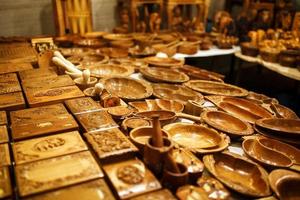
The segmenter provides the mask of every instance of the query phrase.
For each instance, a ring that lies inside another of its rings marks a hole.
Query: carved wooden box
[[[25,108],[25,101],[22,92],[16,92],[12,93],[9,93],[0,95],[0,110],[15,110]]]
[[[88,97],[84,97],[82,98],[78,98],[65,101],[65,104],[68,108],[73,114],[79,114],[81,113],[95,111],[101,109],[102,107],[99,103],[94,101],[92,98]]]
[[[103,177],[103,173],[95,160],[89,151],[82,152],[59,157],[47,159],[21,165],[17,165],[15,169],[17,182],[19,188],[19,192],[20,196],[24,196],[58,188],[67,186],[79,183],[97,178]]]
[[[9,197],[12,195],[12,190],[10,177],[9,168],[7,167],[0,167],[0,199],[4,198]]]
[[[18,92],[22,91],[21,87],[18,80],[17,75],[15,73],[12,73],[8,74],[1,74],[0,77],[0,94],[12,93],[13,92]]]
[[[17,142],[12,145],[13,149],[14,158],[17,165],[25,163],[44,159],[54,157],[65,155],[86,150],[88,149],[85,143],[82,139],[78,131],[71,132],[53,135],[45,137]]]
[[[1,63],[0,66],[0,74],[4,74],[9,73],[21,71],[33,69],[33,65],[32,67],[31,63]]]
[[[11,164],[9,149],[9,147],[7,143],[5,144],[0,144],[0,167],[6,166],[10,166]]]
[[[5,143],[9,142],[8,132],[7,131],[7,127],[5,125],[1,125],[0,128],[0,145],[1,143]]]
[[[126,199],[141,194],[160,189],[161,187],[159,182],[150,171],[145,166],[142,161],[137,159],[134,159],[123,162],[120,162],[103,166],[103,167],[111,182],[118,194],[121,199]]]

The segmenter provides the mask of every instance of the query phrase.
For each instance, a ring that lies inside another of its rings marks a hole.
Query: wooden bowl
[[[76,46],[90,48],[100,48],[106,46],[106,42],[103,41],[98,39],[87,38],[85,39],[78,39],[74,40],[74,43]]]
[[[175,113],[170,111],[161,110],[159,111],[148,111],[140,112],[136,114],[137,116],[146,118],[151,119],[152,119],[153,116],[157,115],[159,116],[159,120],[162,125],[164,125],[172,122],[176,119],[176,115]]]
[[[300,51],[298,50],[283,50],[282,52],[281,50],[279,57],[279,61],[280,65],[288,67],[292,67],[293,68],[297,67],[297,56],[299,56],[300,55]]]
[[[114,48],[123,48],[128,49],[134,46],[134,42],[131,40],[124,40],[126,41],[120,40],[112,40],[114,41],[110,41],[110,46]]]
[[[256,197],[260,197],[269,196],[271,193],[268,182],[268,173],[261,167],[255,163],[243,157],[230,153],[220,153],[207,155],[203,157],[204,164],[208,171],[220,181],[225,185],[231,189],[239,193],[249,196]]]
[[[271,103],[270,109],[271,108],[273,110],[276,115],[276,117],[280,118],[295,119],[299,119],[295,112],[288,108],[282,105],[275,103]]]
[[[112,58],[123,58],[128,57],[128,51],[127,49],[117,48],[112,48],[108,47],[106,48],[101,48],[100,51],[102,53],[105,55],[106,55]]]
[[[125,117],[131,114],[132,114],[133,110],[132,110],[125,106],[114,106],[116,107],[112,107],[108,108],[107,112],[113,116],[113,118],[115,118],[119,119],[123,117]]]
[[[110,64],[103,64],[99,65],[89,68],[91,73],[91,76],[99,78],[109,77],[114,76],[128,76],[134,73],[134,68],[129,66],[120,65]]]
[[[259,104],[263,104],[264,103],[268,104],[273,103],[277,103],[277,104],[279,103],[277,99],[269,97],[263,94],[260,94],[250,91],[246,98],[250,100],[254,100],[255,101]]]
[[[149,64],[149,65],[163,67],[177,67],[182,66],[184,62],[183,60],[179,60],[172,58],[168,58],[152,57],[148,57],[143,60]]]
[[[90,77],[90,82],[88,84],[84,84],[83,81],[82,77],[78,77],[80,78],[77,78],[73,80],[78,87],[82,90],[84,90],[91,87],[94,87],[98,80],[98,79],[94,77]]]
[[[300,133],[300,119],[286,119],[272,118],[268,118],[266,119],[261,119],[257,121],[256,120],[256,125],[263,128],[268,129],[272,131],[276,132],[282,135],[285,134],[287,135],[299,137]]]
[[[276,63],[278,60],[279,55],[280,51],[280,50],[269,48],[264,48],[260,49],[260,55],[262,59],[263,60],[267,62]]]
[[[88,32],[82,35],[84,38],[100,38],[104,36],[102,35],[109,34],[107,32],[99,31],[95,31],[91,32]]]
[[[122,125],[123,129],[128,130],[126,131],[131,131],[132,129],[146,126],[151,126],[151,124],[152,124],[150,119],[143,118],[139,117],[130,117],[123,120]]]
[[[78,48],[78,47],[76,48],[60,48],[59,50],[62,54],[63,56],[67,57],[76,55],[80,55],[78,56],[83,55],[90,54],[91,52],[91,50],[83,48]]]
[[[173,100],[161,99],[155,99],[155,101],[158,106],[159,107],[163,110],[166,110],[176,112],[182,112],[184,108],[184,105],[181,103]]]
[[[199,45],[197,43],[196,45],[192,43],[188,42],[187,42],[183,44],[178,46],[177,51],[179,53],[190,55],[196,54],[197,53],[199,49]]]
[[[133,57],[138,58],[142,58],[146,57],[153,56],[157,53],[155,49],[151,47],[146,47],[143,49],[142,49],[138,46],[134,47],[129,49],[129,54]]]
[[[234,116],[224,112],[218,111],[204,111],[201,115],[201,117],[205,122],[211,126],[216,129],[227,133],[234,137],[241,136],[249,135],[253,134],[254,131],[250,124],[247,123]]]
[[[180,67],[177,69],[186,73],[188,73],[195,74],[195,78],[196,80],[199,75],[199,79],[208,80],[212,79],[211,80],[213,81],[223,82],[223,80],[225,77],[224,75],[214,72],[210,71],[197,67],[196,67],[189,65],[184,65]],[[201,78],[202,77],[204,78]],[[221,81],[220,80],[221,78]]]
[[[133,40],[133,37],[131,35],[127,34],[118,34],[110,33],[112,34],[107,34],[103,35],[103,38],[110,41],[128,41]]]
[[[300,193],[299,189],[300,181],[300,177],[289,177],[291,178],[282,179],[278,184],[277,188],[280,199],[285,200],[291,200],[300,199]]]
[[[260,143],[255,139],[247,139],[243,141],[242,146],[245,153],[251,158],[266,166],[277,167],[284,167],[286,168],[292,166],[293,163],[291,159],[283,154],[268,148],[267,148]]]
[[[88,69],[92,66],[98,65],[100,64],[107,63],[109,59],[108,56],[103,55],[99,54],[85,54],[81,55],[74,55],[69,57],[68,60],[74,64],[78,64],[80,69]]]
[[[244,42],[240,44],[241,48],[241,50],[242,54],[248,56],[255,57],[259,54],[259,50],[258,47],[253,45],[249,42]]]
[[[154,99],[156,100],[150,99],[152,100],[148,99],[145,101],[139,101],[129,102],[128,104],[138,110],[138,112],[150,111],[165,110],[175,112],[182,112],[184,108],[184,105],[179,102],[171,100],[163,99]]]
[[[109,91],[108,92],[126,100],[134,100],[143,99],[151,96],[153,92],[153,90],[150,84],[144,81],[131,78],[117,76],[113,76],[113,77],[104,78],[99,81],[104,85],[104,88]]]
[[[185,74],[182,72],[177,71],[170,69],[159,67],[146,67],[148,68],[144,68],[140,69],[140,73],[147,79],[150,81],[155,82],[164,82],[177,83],[181,83],[185,82],[189,80],[189,77]]]
[[[222,137],[219,134],[219,133],[211,129],[198,125],[186,123],[175,123],[164,126],[163,129],[166,130],[169,134],[171,139],[176,143],[184,148],[194,150],[194,149],[211,148],[218,146],[222,141]]]

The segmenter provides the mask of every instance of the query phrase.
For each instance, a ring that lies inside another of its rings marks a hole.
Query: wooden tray
[[[8,132],[7,131],[7,127],[5,125],[1,125],[0,128],[0,144],[3,143],[8,143],[9,141]]]
[[[91,73],[91,76],[98,78],[101,78],[115,76],[128,76],[134,73],[134,68],[130,66],[119,65],[111,64],[103,64],[95,66],[89,68]]]
[[[131,200],[149,200],[149,197],[153,199],[154,200],[176,200],[177,198],[173,196],[173,194],[167,189],[163,189],[161,190],[160,190],[152,192],[142,195],[139,195],[141,196],[131,198]]]
[[[9,93],[22,91],[21,87],[18,80],[17,75],[15,73],[11,73],[9,74],[1,74],[0,77],[0,94],[4,94]]]
[[[25,101],[22,92],[16,92],[12,93],[4,94],[0,95],[0,110],[8,110],[6,111],[12,110],[16,110],[20,109],[25,108]]]
[[[8,123],[7,120],[7,116],[5,111],[0,111],[0,125],[6,125]]]
[[[233,85],[218,82],[212,81],[196,80],[192,80],[185,83],[183,84],[186,86],[194,90],[205,94],[214,95],[219,95],[228,96],[241,97],[246,96],[248,95],[248,91],[244,89]]]
[[[148,64],[153,66],[168,67],[178,67],[182,66],[184,62],[183,60],[179,60],[172,58],[168,58],[152,57],[148,57],[143,60],[148,63]]]
[[[106,110],[99,110],[101,111],[96,111],[92,112],[84,113],[76,115],[76,117],[79,122],[83,128],[86,132],[91,132],[103,130],[103,129],[114,128],[118,126],[112,118],[107,112]]]
[[[20,71],[19,74],[20,78],[22,81],[26,79],[38,78],[45,77],[56,77],[57,75],[55,71],[50,69],[44,68],[38,68],[40,69],[35,69]]]
[[[34,162],[21,165],[17,165],[15,169],[17,182],[19,189],[20,196],[24,196],[41,192],[71,185],[101,177],[103,177],[103,173],[97,163],[89,151],[58,157]]]
[[[70,154],[77,152],[86,150],[88,149],[85,143],[82,139],[78,131],[71,132],[43,137],[35,139],[27,140],[19,142],[16,142],[12,144],[14,157],[17,165],[34,161],[60,156]]]
[[[9,149],[9,147],[7,143],[5,144],[0,144],[0,167],[6,166],[10,166],[11,164]]]
[[[98,103],[94,101],[91,97],[84,97],[82,98],[78,98],[65,101],[65,104],[71,112],[73,114],[80,114],[80,113],[96,111],[97,110],[102,109],[102,106]]]
[[[140,69],[140,73],[148,80],[154,82],[164,82],[177,83],[181,83],[185,82],[189,80],[189,78],[185,73],[181,72],[166,68],[158,67],[146,67],[148,68],[144,68]]]
[[[22,71],[27,70],[33,69],[33,65],[32,67],[31,63],[0,63],[0,74],[4,74],[9,73]]]
[[[3,198],[10,197],[12,194],[12,190],[10,176],[9,168],[7,167],[0,167],[0,191],[1,191],[0,195],[0,199],[5,199]]]
[[[26,97],[30,107],[35,107],[50,104],[63,102],[65,100],[73,98],[84,97],[84,95],[82,91],[76,86],[65,86],[67,87],[62,87],[58,88],[48,89],[34,90],[26,91]]]
[[[43,77],[39,78],[25,79],[22,83],[22,85],[25,91],[35,90],[46,89],[56,88],[60,87],[69,86],[75,85],[74,81],[71,79],[69,75],[60,75],[62,76],[50,77]]]
[[[77,185],[50,192],[38,195],[29,198],[27,199],[36,200],[54,200],[52,199],[59,200],[81,200],[85,199],[96,200],[115,200],[115,199],[112,193],[107,185],[103,179],[96,179],[98,180],[91,181]]]
[[[104,165],[103,168],[120,198],[121,199],[126,199],[141,194],[160,189],[162,187],[157,179],[154,176],[145,166],[140,160],[136,159],[132,159],[124,162],[114,163],[115,164]]]
[[[86,133],[85,136],[86,136],[88,141],[91,145],[96,153],[97,153],[99,158],[103,160],[108,160],[124,158],[124,157],[129,154],[132,156],[135,152],[139,151],[118,128],[114,128],[112,129],[108,129],[108,130],[90,133]]]

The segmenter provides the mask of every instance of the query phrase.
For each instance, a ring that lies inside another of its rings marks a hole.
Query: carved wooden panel
[[[31,63],[0,63],[0,74],[4,74],[9,73],[22,71],[26,70],[33,69],[33,65],[32,67]]]
[[[20,71],[19,74],[20,78],[22,81],[26,79],[38,78],[45,77],[56,77],[57,75],[55,71],[49,69],[41,68],[39,69],[35,69]]]
[[[87,150],[87,147],[80,135],[80,133],[76,131],[66,133],[53,135],[45,137],[17,142],[13,144],[13,152],[16,164],[21,164],[48,158],[60,156],[82,151]]]
[[[16,92],[12,93],[4,94],[0,95],[0,110],[14,110],[21,109],[25,107],[25,101],[22,92]]]
[[[78,98],[65,101],[65,103],[69,110],[74,114],[79,114],[85,112],[95,111],[101,109],[102,107],[100,104],[100,103],[94,101],[92,98],[88,97],[83,97],[85,98]]]
[[[1,125],[0,128],[0,145],[1,143],[5,143],[9,142],[8,132],[7,131],[7,127],[5,125]]]
[[[6,125],[7,123],[7,116],[5,111],[0,111],[0,125]]]
[[[0,167],[7,166],[11,165],[10,155],[9,151],[9,147],[7,143],[5,144],[0,144]]]
[[[66,86],[70,86],[75,85],[74,81],[71,79],[69,75],[60,75],[62,76],[52,77],[45,77],[30,79],[25,79],[22,83],[24,90],[36,90],[48,88],[46,89],[55,88]]]
[[[86,151],[78,153],[59,157],[58,157],[34,162],[20,165],[17,165],[15,169],[17,182],[19,189],[20,196],[24,196],[58,188],[75,184],[90,180],[97,178],[103,177],[103,173],[97,163],[94,159],[90,152]]]
[[[11,182],[10,177],[9,168],[7,167],[0,167],[0,192],[1,190],[0,195],[0,199],[8,197],[10,197],[12,194]]]
[[[0,77],[0,94],[4,94],[9,93],[22,91],[22,90],[17,77],[15,73],[11,73],[7,74],[1,74]]]

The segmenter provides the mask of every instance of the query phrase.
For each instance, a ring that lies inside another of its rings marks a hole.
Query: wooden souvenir
[[[85,136],[86,136],[88,141],[91,145],[96,153],[97,153],[99,158],[102,160],[109,161],[120,158],[123,158],[127,156],[132,156],[135,152],[139,151],[138,150],[127,138],[118,128],[112,128],[114,129],[110,129],[102,131],[90,133],[86,133]]]
[[[177,83],[181,83],[185,82],[189,80],[189,77],[185,74],[183,72],[175,71],[175,70],[158,67],[150,67],[148,68],[144,68],[140,69],[140,73],[148,80],[152,82],[164,82]]]
[[[72,99],[65,101],[65,104],[72,114],[80,114],[80,113],[96,111],[100,109],[102,109],[102,107],[99,103],[95,102],[92,98],[88,97],[85,97],[81,98]]]
[[[103,64],[95,66],[89,68],[91,72],[91,76],[98,78],[101,78],[113,76],[128,76],[134,73],[134,68],[130,66],[117,65],[113,64]]]
[[[162,189],[164,190],[160,190],[149,193],[135,197],[134,197],[129,200],[149,200],[149,198],[159,200],[176,200],[176,196],[175,198],[172,193],[167,189]]]
[[[36,107],[38,106],[50,104],[62,102],[65,100],[74,98],[83,97],[84,97],[84,95],[82,91],[76,86],[64,86],[66,87],[62,87],[50,89],[32,90],[26,91],[26,97],[30,107]]]
[[[38,78],[45,77],[56,77],[57,75],[55,71],[47,68],[48,69],[41,68],[39,69],[35,69],[20,71],[19,74],[20,78],[22,81],[26,79]]]
[[[96,179],[96,180],[76,185],[46,193],[45,193],[28,198],[27,200],[50,200],[54,199],[59,200],[81,200],[85,199],[98,200],[115,200],[115,199],[112,193],[107,185],[103,179]]]
[[[1,125],[0,128],[0,144],[3,143],[8,143],[9,141],[8,132],[7,131],[7,127],[5,125]]]
[[[99,131],[105,129],[117,127],[117,125],[112,118],[107,112],[106,110],[101,110],[99,111],[89,112],[76,115],[76,117],[79,122],[83,128],[86,132],[90,132]]]
[[[9,147],[7,143],[5,144],[0,144],[0,167],[6,166],[10,166],[11,164],[9,149]]]
[[[0,167],[0,198],[3,199],[11,196],[12,194],[12,188],[11,184],[9,168],[7,167]]]
[[[15,92],[13,93],[9,93],[0,95],[0,110],[16,110],[20,109],[25,108],[25,101],[22,92]]]
[[[139,195],[145,193],[160,189],[161,187],[159,182],[150,171],[145,166],[140,160],[136,159],[126,161],[107,165],[103,165],[104,170],[118,194],[121,199],[125,199]]]
[[[19,83],[17,76],[15,73],[12,73],[8,74],[4,74],[0,75],[0,94],[3,94],[17,92],[23,91],[22,90]]]
[[[32,67],[31,63],[0,63],[0,74],[4,74],[9,73],[22,71],[26,70],[30,70],[33,69],[33,65]]]
[[[8,123],[7,120],[7,116],[5,111],[0,111],[0,125],[6,125]]]
[[[21,164],[54,157],[70,154],[82,151],[87,150],[87,147],[80,135],[77,131],[70,132],[43,137],[35,139],[27,140],[13,143],[12,148],[13,146],[13,152],[16,164],[18,165]]]
[[[300,135],[300,120],[298,119],[285,119],[269,118],[267,119],[262,119],[257,121],[256,124],[258,126],[263,128],[268,129],[279,134],[284,135],[294,136],[296,137]]]
[[[22,85],[26,93],[32,90],[48,89],[75,85],[75,84],[71,78],[67,75],[60,75],[62,76],[50,77],[42,77],[38,78],[26,79],[22,81]]]
[[[97,178],[103,177],[103,173],[97,163],[89,151],[85,151],[79,153],[43,160],[16,166],[15,168],[17,183],[19,188],[19,192],[20,196],[24,196],[55,189],[90,180]]]

